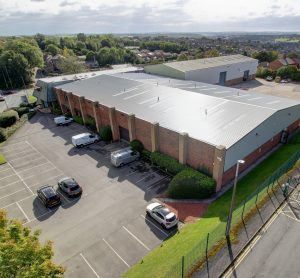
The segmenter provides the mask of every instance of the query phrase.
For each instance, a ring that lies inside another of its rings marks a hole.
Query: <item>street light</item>
[[[239,170],[239,166],[240,164],[244,164],[246,162],[243,160],[237,160],[236,169],[235,177],[234,182],[232,197],[230,209],[228,217],[226,229],[226,234],[225,232],[226,237],[229,237],[230,232],[230,228],[232,219],[232,213],[233,213],[235,197],[236,189],[237,182]]]

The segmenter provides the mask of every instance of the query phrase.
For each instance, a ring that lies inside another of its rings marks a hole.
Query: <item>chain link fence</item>
[[[166,278],[199,277],[219,277],[239,253],[249,242],[252,237],[257,233],[270,217],[274,214],[296,186],[300,183],[300,170],[299,166],[300,150],[299,150],[267,179],[257,187],[257,189],[242,202],[235,207],[232,217],[232,223],[230,233],[230,241],[225,237],[226,226],[226,222],[222,222],[211,232],[203,239],[198,242],[192,250],[182,255],[181,260],[171,267],[169,273],[165,276]]]

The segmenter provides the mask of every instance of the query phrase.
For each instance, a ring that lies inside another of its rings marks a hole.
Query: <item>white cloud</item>
[[[101,32],[161,32],[165,31],[180,32],[245,30],[249,31],[277,29],[295,30],[300,28],[300,7],[299,0],[201,0],[116,0],[0,0],[0,34],[31,34],[37,32],[47,33],[68,32],[74,33],[83,31],[92,33]]]

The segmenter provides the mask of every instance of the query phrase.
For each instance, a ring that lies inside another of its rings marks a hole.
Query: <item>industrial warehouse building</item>
[[[145,72],[152,74],[179,79],[197,81],[211,84],[228,85],[232,85],[237,84],[243,81],[254,79],[258,64],[258,60],[242,55],[231,55],[229,56],[224,56],[184,61],[172,62],[161,64],[145,66]]]
[[[103,74],[115,73],[122,72],[137,71],[139,68],[129,66],[129,67],[97,71],[90,72],[86,72],[75,74],[57,76],[53,77],[41,78],[37,80],[35,86],[33,94],[37,99],[37,103],[41,105],[46,108],[52,106],[52,103],[57,101],[56,96],[53,89],[56,86],[73,82],[75,81],[89,78]]]
[[[246,162],[241,170],[246,169],[280,142],[287,133],[291,133],[299,127],[300,109],[300,103],[296,101],[219,86],[192,81],[180,80],[154,76],[144,73],[120,73],[108,75],[102,75],[58,86],[54,89],[63,112],[69,112],[73,115],[81,115],[85,121],[89,118],[95,119],[97,129],[107,125],[111,126],[114,140],[123,139],[129,141],[136,139],[140,140],[149,151],[159,151],[195,168],[206,167],[212,174],[217,183],[217,190],[234,178],[236,161],[243,158]]]

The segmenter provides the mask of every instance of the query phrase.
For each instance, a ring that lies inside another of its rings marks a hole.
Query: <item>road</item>
[[[0,102],[0,112],[2,112],[7,109],[10,108],[14,107],[18,107],[19,105],[22,101],[21,96],[25,96],[28,94],[32,94],[32,90],[21,90],[17,92],[9,95],[4,96],[5,100],[5,101]]]
[[[228,273],[223,277],[241,277],[245,278],[262,277],[270,277],[274,278],[285,277],[300,277],[300,266],[299,262],[300,254],[300,239],[299,235],[300,231],[300,223],[299,219],[300,215],[300,206],[296,201],[292,201],[281,209],[276,218],[274,218],[267,230],[255,240],[251,248],[245,251],[245,252],[237,262],[235,272]]]

